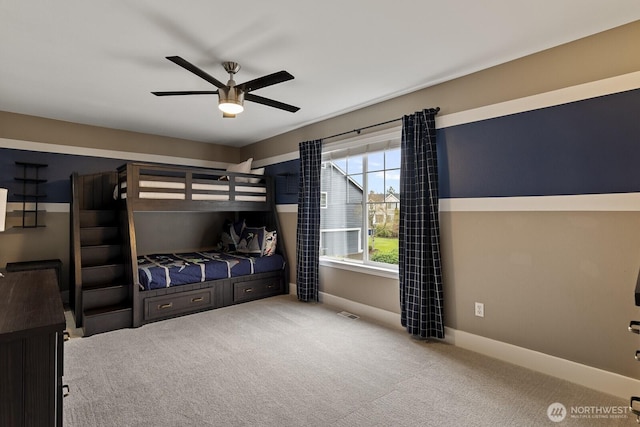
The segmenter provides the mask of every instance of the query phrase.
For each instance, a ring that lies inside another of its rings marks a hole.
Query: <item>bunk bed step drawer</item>
[[[118,242],[118,226],[106,226],[104,227],[96,227],[80,228],[80,240],[81,246],[89,246],[106,244],[110,242]]]
[[[111,265],[106,265],[90,267],[84,267],[81,269],[82,281],[83,287],[91,287],[115,283],[121,281],[124,275],[124,264],[109,264]]]
[[[233,284],[233,302],[236,303],[280,294],[284,291],[282,280],[278,277],[271,277],[254,280],[240,281]]]
[[[156,297],[151,297],[145,298],[144,307],[144,320],[151,320],[169,317],[203,310],[213,308],[214,304],[213,292],[213,288],[205,288],[192,291],[175,293]]]
[[[113,210],[80,210],[80,228],[107,226],[112,225],[117,223],[117,212]]]
[[[96,266],[108,264],[113,264],[122,258],[122,250],[120,245],[97,245],[95,246],[85,246],[81,248],[81,254],[82,266]]]
[[[84,336],[88,336],[100,333],[120,329],[132,327],[132,308],[125,306],[111,306],[95,309],[85,310],[83,314],[83,324]]]
[[[123,303],[128,299],[129,285],[105,285],[107,286],[94,287],[83,289],[82,299],[83,303],[84,310],[107,306],[111,306]]]

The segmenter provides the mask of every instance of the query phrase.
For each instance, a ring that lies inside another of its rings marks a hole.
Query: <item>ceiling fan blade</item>
[[[215,78],[191,63],[178,56],[168,56],[167,59],[182,67],[214,85],[219,88],[225,87],[226,85],[222,83]]]
[[[237,85],[238,87],[242,88],[243,91],[248,92],[294,79],[294,76],[286,71],[281,71],[274,73]]]
[[[249,93],[245,93],[245,100],[254,102],[276,108],[280,109],[294,113],[298,111],[300,108],[287,104],[267,98],[266,98]]]
[[[186,95],[207,95],[218,94],[218,91],[164,91],[162,92],[150,92],[153,94],[157,96],[165,96]]]

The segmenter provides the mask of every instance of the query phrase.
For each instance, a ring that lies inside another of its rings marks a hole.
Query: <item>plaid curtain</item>
[[[297,224],[297,238],[296,249],[297,257],[296,278],[298,299],[302,301],[318,301],[320,236],[320,188],[322,140],[316,140],[299,143],[300,161]]]
[[[401,316],[401,323],[411,335],[424,339],[431,337],[444,338],[443,303],[439,226],[439,207],[437,157],[435,123],[436,109],[427,109],[403,118],[401,148],[399,245],[399,273]]]

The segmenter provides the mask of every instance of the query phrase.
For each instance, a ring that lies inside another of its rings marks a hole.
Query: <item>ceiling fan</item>
[[[250,93],[255,90],[294,79],[293,75],[285,71],[280,71],[239,84],[234,81],[233,77],[240,69],[240,65],[235,62],[223,62],[222,65],[229,75],[229,79],[226,85],[191,63],[178,56],[168,56],[167,59],[202,78],[218,88],[214,91],[177,91],[151,92],[157,96],[194,95],[206,95],[217,94],[219,98],[219,107],[225,118],[233,118],[244,110],[243,104],[244,100],[250,101],[295,113],[300,108]]]

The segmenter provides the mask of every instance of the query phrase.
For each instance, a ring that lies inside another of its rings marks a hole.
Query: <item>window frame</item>
[[[402,130],[401,126],[395,126],[390,128],[327,144],[323,145],[323,159],[322,164],[326,169],[326,159],[330,159],[333,154],[336,159],[346,157],[347,153],[363,154],[398,148],[400,147],[401,134]],[[369,260],[350,260],[334,258],[320,255],[320,266],[336,268],[384,277],[394,279],[398,279],[398,265],[377,262]],[[369,221],[366,213],[363,217],[363,238],[358,245],[367,244],[366,255],[368,259],[368,237]],[[367,180],[365,176],[363,189],[362,208],[365,213],[369,207],[368,198]],[[363,177],[368,173],[367,156],[363,160]]]
[[[328,207],[328,192],[326,191],[321,191],[320,196],[320,208],[323,209],[327,209]],[[323,204],[323,200],[324,198],[324,202]]]

